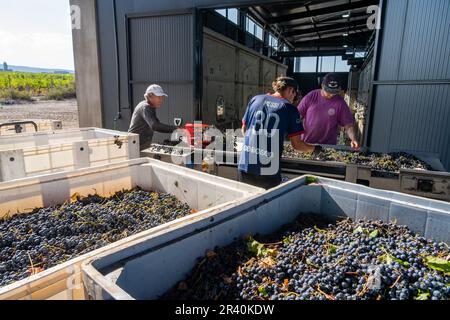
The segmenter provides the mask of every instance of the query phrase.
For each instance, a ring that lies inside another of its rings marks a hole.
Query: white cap
[[[149,86],[146,91],[145,96],[146,97],[150,94],[161,97],[162,96],[168,97],[168,96],[163,90],[161,86],[155,84],[150,86]]]

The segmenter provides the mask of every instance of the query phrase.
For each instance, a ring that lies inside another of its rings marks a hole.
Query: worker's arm
[[[176,129],[177,131],[178,127],[164,124],[160,122],[156,115],[156,111],[154,109],[150,108],[146,108],[144,114],[144,118],[147,123],[150,127],[154,131],[162,133],[173,133]]]
[[[345,128],[347,135],[351,140],[352,141],[351,144],[352,148],[357,149],[361,148],[357,139],[356,130],[354,126],[355,125],[347,125],[349,126],[345,126]]]
[[[349,107],[345,101],[342,101],[342,104],[338,110],[338,123],[340,126],[345,128],[347,136],[351,139],[351,144],[352,148],[357,149],[361,148],[360,147],[357,137],[356,132],[354,125],[354,121],[355,119]]]
[[[298,151],[305,153],[320,152],[321,148],[320,146],[311,145],[303,141],[301,137],[304,132],[304,128],[301,120],[299,111],[293,106],[287,110],[290,112],[289,117],[288,137],[290,140],[293,148]]]
[[[245,136],[247,129],[247,127],[245,123],[243,123],[242,128],[242,135]]]
[[[255,98],[253,98],[249,103],[247,107],[246,111],[242,120],[242,134],[245,138],[246,133],[248,129],[248,125],[251,124],[251,113],[252,113],[251,109]]]
[[[312,145],[305,142],[300,139],[300,136],[295,136],[290,138],[291,143],[293,148],[298,151],[301,152],[306,153],[319,152],[321,151],[321,147],[319,146]]]

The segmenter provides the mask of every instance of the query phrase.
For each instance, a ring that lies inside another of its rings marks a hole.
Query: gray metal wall
[[[204,28],[203,53],[203,88],[202,111],[202,118],[205,123],[212,123],[218,126],[235,127],[240,127],[242,119],[250,99],[259,94],[266,93],[272,90],[272,82],[279,76],[285,76],[287,71],[287,66],[283,65],[244,46],[228,38],[209,29]],[[217,105],[220,98],[225,104],[225,116],[222,122],[217,119]]]
[[[194,19],[192,14],[184,14],[180,15],[154,16],[135,17],[129,20],[130,88],[132,95],[132,103],[133,107],[144,100],[143,95],[148,85],[156,83],[162,86],[169,96],[164,105],[158,112],[160,121],[170,124],[175,124],[174,119],[179,118],[188,123],[194,121],[194,50],[193,46],[194,40]],[[161,142],[171,137],[167,134],[155,134],[154,140]]]
[[[450,172],[450,0],[386,0],[384,4],[384,12],[383,27],[376,68],[373,112],[370,145],[372,150],[381,152],[404,151],[436,154]]]
[[[132,76],[132,71],[128,66],[127,51],[133,48],[135,52],[146,49],[138,44],[140,40],[136,38],[136,34],[131,34],[134,48],[127,47],[127,15],[142,14],[152,14],[167,13],[167,11],[191,11],[197,8],[220,7],[230,7],[248,5],[256,3],[283,2],[283,0],[262,0],[258,1],[238,0],[229,1],[223,0],[96,0],[97,6],[97,25],[99,40],[98,46],[100,65],[101,93],[101,106],[103,127],[122,130],[127,130],[130,122],[135,102],[143,95],[144,84],[129,84],[129,72]],[[173,79],[167,77],[163,79],[156,77],[162,74],[146,74],[145,78],[139,79],[145,81],[149,80],[170,82],[179,84],[174,87],[166,85],[169,94],[176,97],[172,104],[177,104],[179,110],[195,110],[198,103],[194,87],[190,96],[187,87],[180,86],[180,82],[184,82],[185,86],[190,81],[197,81],[193,79],[180,78],[179,74],[168,69],[165,76],[174,75]],[[174,67],[181,58],[196,45],[195,32],[192,28],[183,30],[185,35],[192,38],[191,48],[181,47],[177,45],[169,48],[169,52],[173,51],[174,55],[167,56],[165,62],[172,61]],[[159,37],[155,36],[152,40],[160,41],[157,45],[167,46],[173,39],[174,33],[170,30],[173,26],[168,27],[166,23],[166,28]],[[139,53],[149,63],[154,60],[160,63],[155,56],[142,51]],[[164,121],[172,111],[167,111],[167,103],[158,116]],[[140,35],[150,44],[151,39],[145,36],[144,29],[140,29]],[[165,22],[153,24],[161,31]],[[79,55],[81,60],[83,53],[75,47],[75,56]],[[177,22],[172,21],[179,27],[185,25],[183,21]],[[192,56],[192,66],[200,58]],[[141,28],[134,21],[130,28]],[[91,51],[96,53],[97,47],[92,46]],[[169,65],[164,63],[161,68],[165,68]],[[120,111],[121,119],[116,118]],[[154,33],[147,33],[150,38]],[[192,30],[192,35],[187,34]],[[162,50],[158,52],[166,52]]]

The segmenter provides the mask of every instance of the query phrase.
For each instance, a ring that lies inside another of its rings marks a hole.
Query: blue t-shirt
[[[279,98],[269,95],[260,95],[253,98],[248,105],[243,121],[247,128],[245,136],[244,145],[240,159],[239,166],[239,171],[255,175],[263,176],[280,175],[280,162],[284,147],[284,141],[287,135],[290,138],[301,135],[304,131],[300,115],[296,107],[290,103],[285,99]]]

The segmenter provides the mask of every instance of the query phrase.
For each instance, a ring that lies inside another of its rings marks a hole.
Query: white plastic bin
[[[84,129],[63,130],[25,134],[21,134],[13,136],[0,136],[0,181],[8,181],[47,174],[73,170],[116,162],[139,158],[139,135],[95,128],[82,128]]]
[[[348,183],[319,178],[318,184],[308,185],[306,177],[302,177],[254,198],[238,208],[232,208],[215,216],[215,224],[199,221],[175,230],[165,230],[119,247],[86,261],[82,266],[85,286],[90,299],[155,299],[159,297],[185,278],[195,265],[198,257],[203,257],[206,251],[231,244],[237,238],[256,233],[263,235],[271,234],[285,225],[294,221],[300,214],[322,214],[334,217],[349,217],[355,219],[381,220],[385,222],[396,220],[399,225],[406,225],[413,231],[435,240],[450,243],[450,203],[441,202],[397,193],[377,190]]]
[[[0,124],[0,135],[15,135],[19,133],[35,133],[37,128],[37,132],[44,131],[63,130],[63,125],[62,121],[58,120],[36,119],[25,119],[23,120],[14,120],[10,122],[6,123]],[[34,123],[36,126],[35,128]]]
[[[212,223],[216,214],[220,214],[223,210],[234,207],[238,208],[241,202],[257,194],[262,194],[264,190],[214,176],[209,175],[178,166],[164,163],[156,160],[144,158],[70,172],[46,175],[38,177],[0,184],[0,218],[8,214],[29,212],[34,208],[47,207],[63,203],[71,198],[75,194],[82,196],[96,193],[102,196],[109,196],[123,190],[130,190],[137,187],[147,190],[161,191],[172,194],[198,212],[125,239],[50,269],[26,279],[0,289],[0,300],[7,299],[85,299],[81,277],[81,263],[87,259],[147,236],[168,230],[174,230],[199,220],[207,219],[205,223]]]

